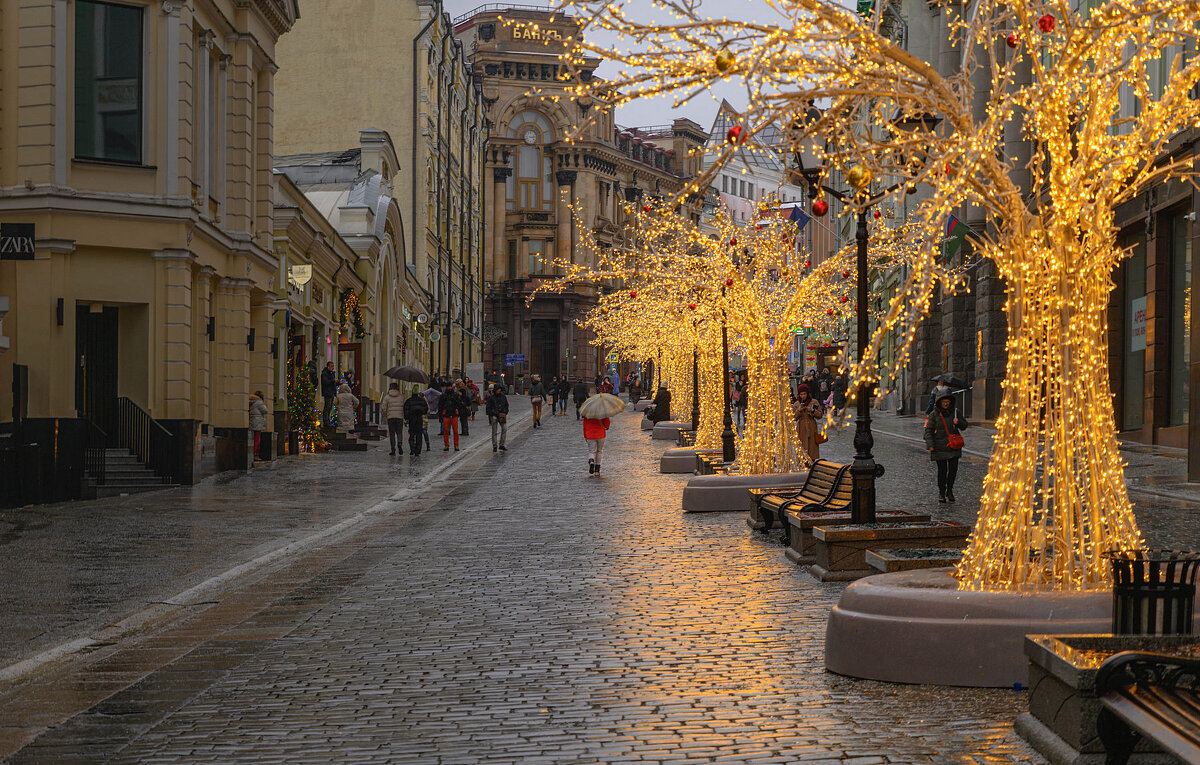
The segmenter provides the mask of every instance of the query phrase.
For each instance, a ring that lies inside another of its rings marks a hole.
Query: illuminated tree
[[[1107,306],[1114,268],[1124,254],[1115,244],[1114,208],[1165,179],[1190,173],[1191,157],[1170,156],[1167,142],[1181,130],[1200,124],[1200,102],[1190,92],[1200,78],[1200,58],[1196,55],[1200,3],[1171,0],[1111,0],[1077,5],[1063,0],[986,0],[942,6],[961,66],[944,74],[880,33],[880,12],[865,19],[832,0],[783,0],[774,4],[780,23],[704,18],[692,2],[660,1],[669,22],[638,21],[625,12],[626,2],[571,2],[585,29],[567,63],[577,68],[583,55],[615,59],[625,70],[609,83],[578,83],[576,95],[608,96],[610,106],[649,95],[673,93],[680,102],[724,79],[742,78],[751,94],[750,107],[714,165],[714,171],[735,155],[744,136],[778,124],[792,129],[787,139],[805,162],[839,170],[864,196],[884,180],[899,194],[921,183],[933,189],[910,218],[924,244],[888,314],[878,325],[864,364],[851,369],[855,379],[876,380],[880,339],[897,328],[907,348],[939,287],[951,286],[940,256],[941,228],[953,208],[971,204],[988,223],[974,248],[995,263],[1008,288],[1007,368],[1001,412],[978,522],[958,573],[963,589],[1079,589],[1110,581],[1105,551],[1142,547],[1126,490],[1116,441],[1107,364]],[[632,51],[585,42],[595,30],[616,30],[632,42]],[[1027,153],[1011,151],[1012,136],[1023,136]],[[812,135],[829,139],[824,149],[809,145]],[[828,106],[814,115],[813,102]]]

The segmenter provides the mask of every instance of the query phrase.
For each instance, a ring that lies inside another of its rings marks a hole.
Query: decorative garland
[[[348,325],[353,326],[357,338],[362,338],[366,336],[365,324],[357,295],[351,288],[347,287],[342,290],[339,297],[339,312],[340,324],[344,326]]]

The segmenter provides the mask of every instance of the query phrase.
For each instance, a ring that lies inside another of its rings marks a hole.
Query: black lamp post
[[[698,347],[694,345],[693,352],[693,372],[692,376],[693,380],[692,403],[693,404],[691,413],[692,423],[692,430],[698,433],[699,422],[701,414],[700,407],[698,387]],[[694,330],[698,327],[698,323],[694,321]]]
[[[819,183],[823,171],[819,164],[824,156],[822,139],[810,128],[822,115],[812,104],[793,124],[791,128],[801,134],[793,138],[797,169],[807,182],[811,199],[815,200],[822,189],[840,201],[853,203],[858,208],[856,233],[857,253],[857,359],[861,365],[869,339],[868,310],[868,238],[867,215],[870,208],[899,188],[899,183],[874,196],[868,193],[869,179],[863,179],[854,192],[842,192]],[[883,475],[884,467],[875,463],[872,453],[873,441],[870,416],[870,401],[875,387],[863,382],[857,391],[854,446],[856,451],[851,468],[853,483],[851,514],[853,523],[873,523],[876,519],[875,479]],[[926,113],[908,114],[898,111],[889,127],[895,135],[932,132],[941,120]],[[910,186],[907,190],[910,194],[914,189]]]
[[[722,460],[726,463],[732,463],[736,457],[734,444],[735,438],[731,413],[730,376],[728,365],[729,356],[726,313],[724,305],[725,286],[722,286],[722,336],[723,358],[722,364],[724,409],[722,438]]]

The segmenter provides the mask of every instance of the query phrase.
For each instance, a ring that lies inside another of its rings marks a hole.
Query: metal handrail
[[[136,404],[126,397],[120,397],[117,401],[117,414],[116,441],[118,446],[128,449],[138,456],[139,460],[158,476],[174,482],[175,476],[175,467],[172,454],[173,448],[173,435]]]
[[[105,485],[106,469],[105,451],[108,445],[109,439],[108,434],[91,420],[84,418],[85,430],[84,464],[86,473],[97,481],[98,485]]]
[[[553,10],[553,7],[548,4],[544,5],[539,5],[508,3],[488,3],[477,7],[470,11],[459,16],[452,21],[452,27],[457,27],[460,23],[480,14],[488,11],[497,10],[524,10],[547,11]]]

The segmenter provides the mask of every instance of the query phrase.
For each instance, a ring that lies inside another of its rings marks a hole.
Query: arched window
[[[545,146],[555,140],[552,125],[545,116],[533,111],[523,111],[514,116],[509,125],[508,137],[521,139],[521,143],[514,153],[511,161],[513,171],[507,182],[507,208],[534,211],[550,211],[553,205],[554,183],[552,160],[545,152]]]

